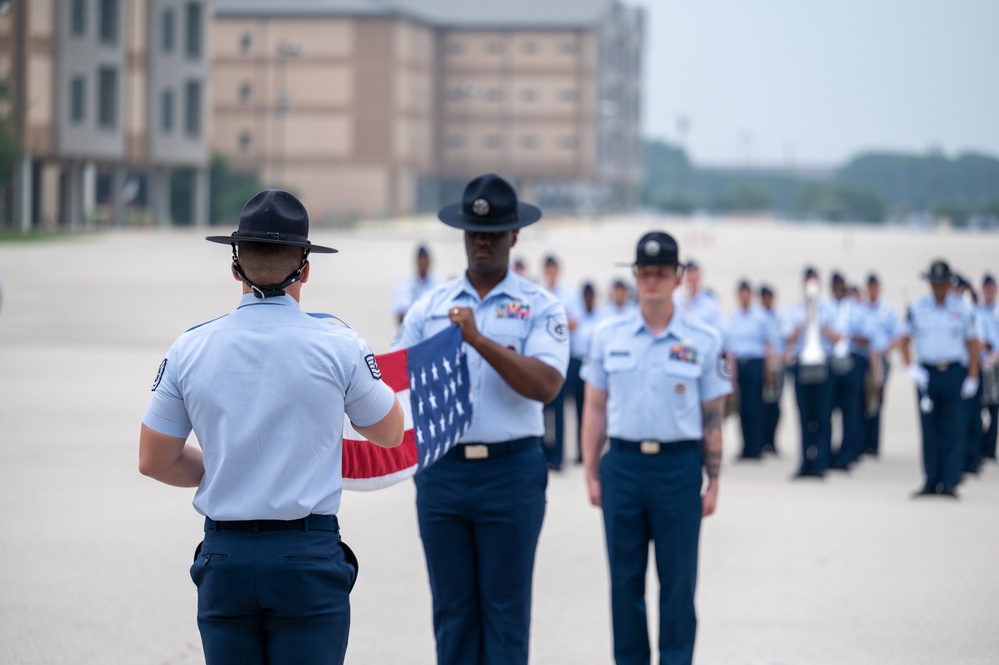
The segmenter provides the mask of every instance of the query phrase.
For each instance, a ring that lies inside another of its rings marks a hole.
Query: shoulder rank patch
[[[553,339],[558,342],[563,342],[567,340],[568,336],[568,330],[567,325],[559,320],[556,316],[552,315],[547,318],[546,325],[546,330]]]
[[[152,391],[156,391],[162,379],[165,369],[167,363],[167,359],[165,357],[159,365],[151,390]]]
[[[381,380],[382,374],[374,354],[367,354],[364,359],[373,378],[377,380]]]

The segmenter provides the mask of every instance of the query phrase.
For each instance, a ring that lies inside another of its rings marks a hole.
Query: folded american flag
[[[401,446],[386,450],[367,441],[344,419],[342,466],[344,489],[368,491],[386,487],[412,476],[433,463],[454,446],[470,425],[472,412],[469,396],[469,378],[460,327],[452,325],[436,335],[409,348],[377,356],[377,363],[385,383],[395,391],[405,414],[405,432]]]

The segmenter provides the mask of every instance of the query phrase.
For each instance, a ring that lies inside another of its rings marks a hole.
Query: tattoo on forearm
[[[703,406],[702,424],[704,443],[703,464],[709,479],[715,479],[719,476],[722,458],[722,436],[721,427],[723,418],[724,400],[716,400]]]

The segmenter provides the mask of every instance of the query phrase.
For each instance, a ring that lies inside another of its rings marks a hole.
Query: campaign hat
[[[337,253],[336,249],[313,244],[308,240],[309,228],[309,218],[307,210],[297,197],[287,191],[276,189],[265,189],[252,197],[244,206],[241,212],[238,229],[228,236],[207,236],[206,240],[223,244],[233,244],[239,242],[255,242],[296,246],[305,248],[314,253]]]
[[[487,173],[474,179],[465,187],[461,201],[446,205],[438,211],[438,218],[447,225],[468,231],[487,232],[501,232],[519,229],[537,222],[542,216],[541,210],[536,206],[518,201],[516,193],[512,185],[501,177],[492,173]]]

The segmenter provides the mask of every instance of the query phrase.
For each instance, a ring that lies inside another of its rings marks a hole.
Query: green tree
[[[255,174],[231,171],[225,156],[216,153],[212,159],[210,170],[210,224],[236,223],[243,205],[254,195],[264,188]],[[189,169],[180,169],[173,173],[171,179],[171,210],[174,220],[181,224],[190,224],[193,220],[193,211],[194,171]]]
[[[15,160],[20,152],[20,147],[16,138],[10,111],[10,91],[8,79],[0,79],[0,192],[12,184]]]

